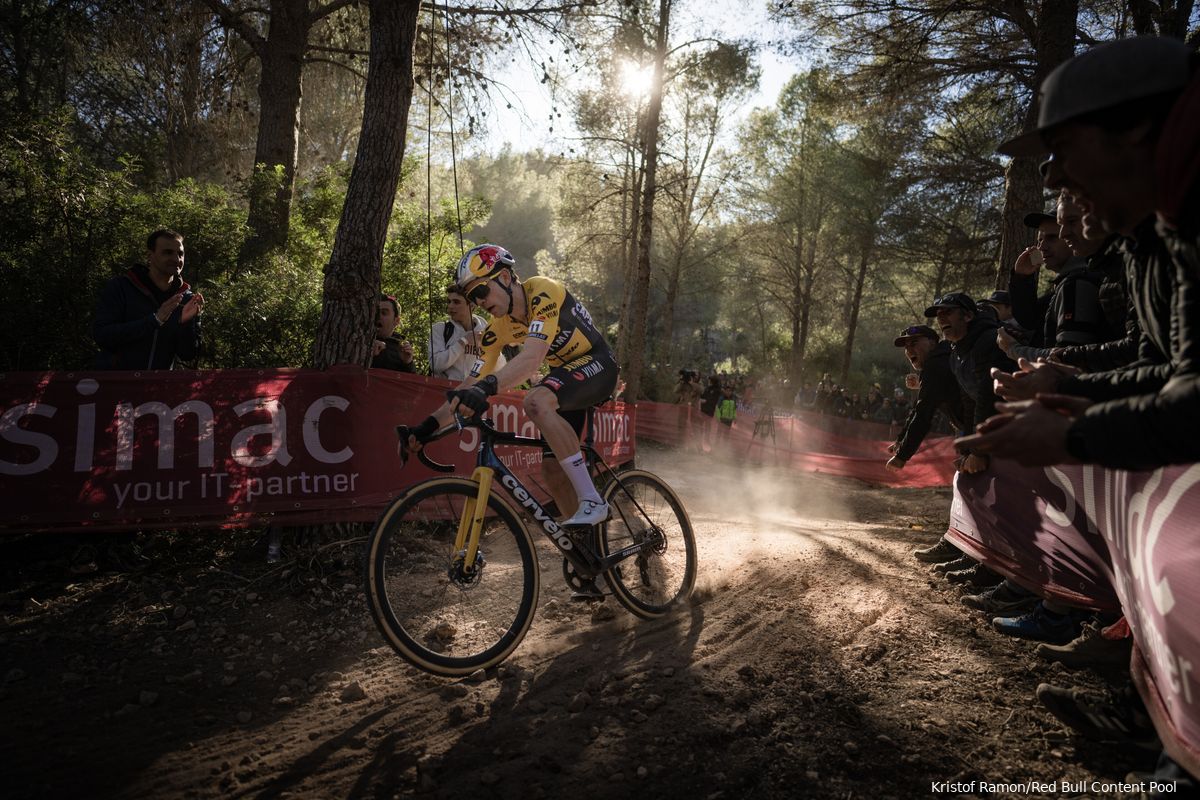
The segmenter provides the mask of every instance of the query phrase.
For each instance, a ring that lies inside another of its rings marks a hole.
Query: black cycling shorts
[[[555,392],[559,405],[558,413],[571,424],[577,434],[582,434],[587,409],[602,404],[611,397],[616,387],[618,375],[618,367],[611,353],[607,351],[589,353],[572,360],[561,366],[551,368],[548,373],[537,385]]]

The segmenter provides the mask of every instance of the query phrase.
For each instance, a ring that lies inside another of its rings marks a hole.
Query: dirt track
[[[368,619],[351,548],[342,564],[334,547],[272,569],[252,534],[208,534],[222,545],[162,537],[52,538],[2,543],[0,695],[7,797],[354,797],[427,796],[579,797],[925,797],[935,781],[1116,781],[1153,760],[1070,737],[1032,698],[1037,683],[1094,681],[1039,662],[1030,645],[1000,636],[958,604],[959,591],[935,583],[908,551],[936,540],[947,519],[949,490],[879,490],[854,481],[732,466],[673,453],[643,452],[639,463],[669,479],[687,503],[701,548],[701,576],[693,605],[669,620],[647,623],[567,602],[557,563],[543,551],[541,608],[529,636],[506,665],[480,681],[449,682],[420,675],[391,654]]]

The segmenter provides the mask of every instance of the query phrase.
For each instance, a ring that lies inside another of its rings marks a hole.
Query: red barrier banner
[[[241,525],[269,519],[276,524],[371,520],[402,489],[433,474],[413,459],[404,467],[396,451],[395,424],[418,422],[443,402],[448,381],[379,370],[341,367],[329,370],[242,370],[82,373],[11,373],[0,378],[0,501],[5,509],[0,529],[22,530]],[[602,406],[595,414],[596,447],[611,465],[627,462],[634,454],[632,415],[619,403]],[[432,459],[455,465],[459,474],[469,475],[474,464],[479,432],[469,429],[430,445]],[[522,393],[504,393],[494,398],[490,414],[498,429],[536,436],[536,429],[522,411]],[[535,478],[542,458],[538,449],[505,447],[497,454],[523,481]]]
[[[1143,472],[1109,470],[1093,466],[1060,466],[1030,470],[1005,461],[995,461],[986,473],[957,476],[948,537],[968,553],[1029,589],[1089,608],[1120,610],[1128,619],[1136,644],[1132,666],[1135,680],[1168,752],[1193,774],[1200,774],[1200,623],[1200,542],[1196,535],[1200,513],[1200,464]]]
[[[671,404],[639,402],[637,406],[637,436],[679,447],[709,450],[713,447],[723,447],[736,456],[762,463],[859,479],[881,485],[913,488],[949,485],[955,472],[953,463],[956,456],[950,436],[928,436],[918,452],[900,472],[891,472],[884,467],[890,456],[886,448],[894,441],[889,426],[871,422],[841,419],[802,412],[793,416],[741,414],[729,428],[702,414],[695,408]]]

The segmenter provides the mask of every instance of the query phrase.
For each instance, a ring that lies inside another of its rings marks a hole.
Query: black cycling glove
[[[458,399],[461,406],[471,409],[476,414],[483,414],[489,406],[488,398],[497,393],[497,382],[494,374],[489,376],[469,387],[447,392],[447,400]]]

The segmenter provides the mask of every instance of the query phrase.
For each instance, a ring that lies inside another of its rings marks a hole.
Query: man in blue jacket
[[[200,345],[200,322],[204,301],[200,293],[194,293],[181,276],[185,255],[182,235],[168,229],[158,229],[147,238],[147,266],[139,265],[110,280],[102,291],[96,307],[93,323],[93,336],[99,348],[94,364],[97,369],[123,370],[172,369],[179,360],[192,361],[198,356]]]

